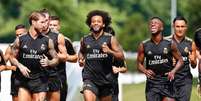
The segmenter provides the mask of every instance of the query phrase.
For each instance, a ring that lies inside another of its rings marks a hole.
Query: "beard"
[[[97,33],[102,32],[100,31],[104,28],[99,26],[93,26],[95,27],[90,27],[90,30],[95,33]]]

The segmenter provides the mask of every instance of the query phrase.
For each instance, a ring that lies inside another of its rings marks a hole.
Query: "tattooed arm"
[[[16,58],[17,55],[18,57],[19,51],[19,46],[20,46],[19,42],[19,38],[16,38],[15,42],[14,43],[12,48],[11,46],[11,54],[9,58],[9,59],[11,63],[12,64],[19,68],[21,72],[25,77],[29,77],[29,73],[31,72],[27,67],[20,63],[19,62]]]
[[[44,54],[44,56],[45,58],[40,60],[41,66],[44,67],[51,66],[49,67],[54,67],[58,65],[59,61],[59,59],[55,50],[54,47],[53,41],[50,39],[49,40],[49,44],[48,45],[49,51],[48,51],[52,58],[50,61]]]

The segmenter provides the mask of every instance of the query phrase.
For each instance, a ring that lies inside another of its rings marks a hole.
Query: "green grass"
[[[123,101],[145,101],[145,92],[144,94],[145,88],[145,83],[141,83],[143,84],[135,84],[123,85]]]
[[[145,83],[140,83],[142,84],[133,84],[123,85],[123,101],[146,101],[145,98]],[[197,94],[196,85],[196,84],[195,80],[194,80],[192,92],[191,97],[191,101],[201,101],[201,97],[199,98]]]

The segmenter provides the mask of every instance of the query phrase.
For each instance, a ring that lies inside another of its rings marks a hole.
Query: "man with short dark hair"
[[[174,81],[175,75],[176,73],[183,64],[183,61],[181,56],[179,52],[176,47],[175,43],[174,43],[170,40],[164,39],[162,33],[164,29],[163,25],[164,25],[163,21],[158,17],[154,17],[149,20],[149,22],[148,27],[151,34],[151,38],[142,42],[139,46],[138,48],[137,63],[137,67],[139,71],[145,74],[147,78],[146,83],[146,88],[145,92],[147,101],[174,101],[174,99],[173,99],[175,95],[174,90]],[[173,66],[173,57],[178,61],[175,66],[174,68]],[[144,61],[146,58],[146,66],[144,65]],[[165,97],[169,97],[168,99]]]
[[[49,26],[50,20],[50,14],[48,10],[46,9],[44,9],[39,12],[45,15],[45,25],[43,29],[43,34],[48,36],[49,38],[53,40],[54,44],[54,47],[57,53],[59,59],[59,63],[61,62],[65,62],[69,59],[66,50],[64,36],[62,34],[58,33],[56,33],[50,30]],[[49,90],[47,96],[47,100],[52,101],[60,101],[60,95],[61,85],[62,87],[61,82],[60,77],[59,77],[57,69],[58,69],[58,66],[56,66],[56,67],[48,69],[47,68],[48,75],[49,79],[48,77],[48,82]]]
[[[12,70],[11,79],[11,93],[10,93],[12,96],[12,100],[14,101],[18,101],[18,94],[19,84],[20,86],[18,78],[16,75],[18,71],[19,73],[19,70]],[[21,24],[17,25],[16,25],[15,29],[15,33],[16,37],[18,37],[24,34],[27,34],[27,29],[26,31],[25,25]],[[12,56],[12,53],[11,49],[13,45],[14,44],[10,44],[6,50],[5,55],[5,60],[8,61],[10,57],[11,54]],[[18,69],[20,68],[15,68]]]
[[[59,74],[59,76],[61,80],[62,86],[60,92],[60,101],[66,101],[66,99],[68,91],[67,78],[66,71],[67,65],[66,67],[66,62],[60,62],[60,63],[57,67],[58,69],[57,70]],[[65,38],[65,46],[67,50],[67,54],[69,54],[68,58],[69,57],[70,58],[66,61],[71,62],[75,62],[73,63],[77,62],[77,55],[73,47],[71,40],[69,38],[65,37],[64,40]],[[61,33],[59,32],[61,27],[60,24],[60,18],[57,16],[51,16],[50,19],[50,23],[49,27],[51,30],[52,31],[57,33]]]
[[[176,92],[175,96],[176,101],[190,101],[190,99],[192,88],[192,78],[193,78],[190,70],[191,66],[193,68],[195,68],[197,64],[196,55],[196,46],[193,40],[189,38],[186,35],[187,27],[187,21],[184,17],[180,16],[177,16],[173,21],[173,24],[174,34],[168,38],[172,40],[173,40],[182,56],[182,58],[184,62],[184,64],[181,69],[179,69],[175,76],[175,88]]]

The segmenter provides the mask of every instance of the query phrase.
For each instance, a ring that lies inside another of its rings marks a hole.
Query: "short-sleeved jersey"
[[[82,52],[85,58],[85,65],[83,69],[82,74],[83,80],[88,79],[92,81],[98,85],[111,84],[111,79],[113,79],[112,68],[112,61],[113,57],[111,54],[105,53],[102,50],[102,45],[105,44],[107,44],[111,49],[111,35],[107,33],[103,33],[98,39],[95,39],[92,34],[89,35],[83,38],[83,42],[81,46],[82,48],[81,52]]]
[[[43,74],[45,68],[41,66],[40,61],[40,60],[44,58],[43,55],[46,55],[46,57],[48,52],[49,46],[48,48],[49,42],[49,38],[45,36],[40,34],[36,39],[33,39],[30,35],[29,33],[25,35],[19,37],[19,56],[17,58],[19,61],[21,63],[29,69],[30,69],[31,73],[30,71],[30,78],[32,78],[32,75],[39,73]]]
[[[152,40],[147,40],[143,42],[145,58],[146,60],[146,68],[149,69],[150,69],[157,75],[153,78],[155,79],[148,79],[148,82],[151,82],[155,84],[166,83],[167,81],[167,77],[166,79],[165,73],[169,72],[173,69],[173,65],[172,58],[173,58],[171,46],[172,42],[171,40],[164,39],[163,38],[159,44],[155,44]]]

